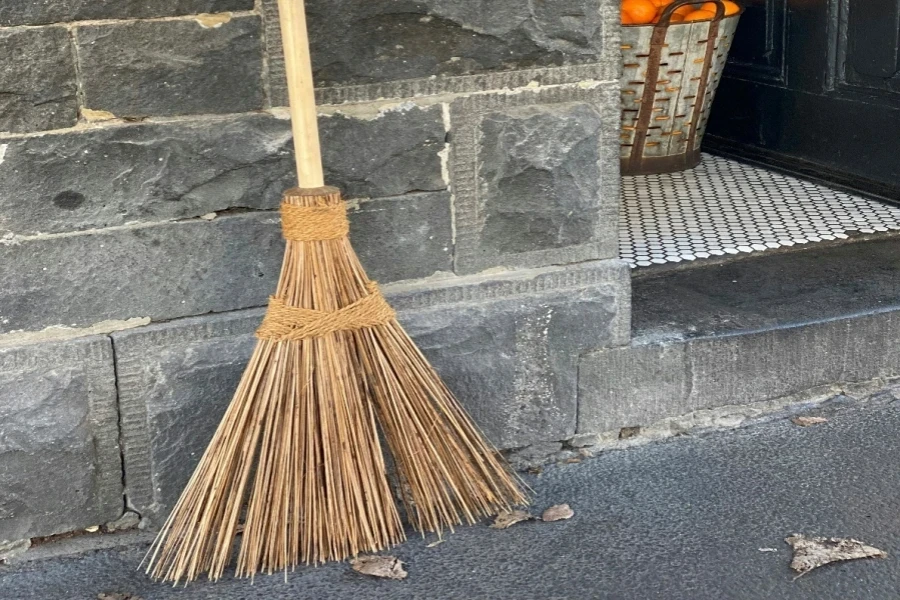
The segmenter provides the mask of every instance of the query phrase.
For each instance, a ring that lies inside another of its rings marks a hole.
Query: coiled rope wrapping
[[[287,306],[282,298],[271,297],[263,322],[256,333],[257,338],[277,341],[290,340],[299,340],[316,337],[321,337],[333,332],[355,330],[384,324],[395,318],[396,314],[381,294],[376,282],[366,284],[368,295],[342,308],[332,311],[325,311]],[[337,239],[346,236],[349,230],[349,224],[346,214],[346,207],[342,204],[320,207],[305,207],[283,202],[281,206],[283,234],[286,240],[310,242]]]

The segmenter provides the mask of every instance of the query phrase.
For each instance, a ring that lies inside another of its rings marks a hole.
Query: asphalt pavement
[[[852,405],[825,412],[829,422],[802,428],[786,419],[742,429],[676,438],[626,450],[608,452],[576,464],[555,465],[528,479],[534,490],[533,513],[559,503],[568,503],[575,512],[573,519],[551,523],[523,522],[504,530],[489,529],[486,523],[458,529],[437,546],[426,547],[434,538],[414,538],[389,552],[405,562],[409,577],[402,581],[381,580],[357,574],[345,563],[300,569],[287,575],[259,576],[253,581],[227,578],[214,584],[203,581],[176,588],[150,581],[137,567],[147,546],[145,542],[0,567],[0,597],[4,600],[94,600],[102,593],[132,594],[144,600],[201,599],[332,600],[478,599],[743,600],[885,600],[900,596],[900,403],[889,399],[876,403]],[[888,558],[851,561],[824,566],[796,580],[789,567],[791,552],[783,538],[794,533],[857,538],[888,552]]]

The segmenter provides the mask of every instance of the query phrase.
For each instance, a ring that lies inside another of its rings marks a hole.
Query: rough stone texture
[[[358,255],[365,266],[370,278],[380,281],[394,281],[431,275],[437,271],[452,272],[452,242],[450,196],[447,192],[414,194],[392,199],[381,199],[362,203],[357,209],[350,211],[351,237]]]
[[[574,0],[574,13],[567,13],[565,4],[555,3],[535,7],[533,14],[551,10],[574,31],[599,18],[590,43],[593,58],[574,52],[543,52],[544,57],[533,63],[521,60],[521,56],[510,55],[508,60],[479,65],[477,60],[463,58],[480,51],[485,40],[491,37],[499,23],[529,8],[509,7],[480,3],[474,0],[429,2],[434,10],[414,2],[362,2],[355,0],[344,2],[360,5],[363,11],[382,14],[374,18],[384,23],[372,27],[363,38],[347,35],[345,26],[336,25],[346,19],[357,20],[362,28],[369,28],[355,12],[336,12],[333,2],[319,1],[310,10],[316,15],[327,15],[327,28],[338,26],[340,40],[358,42],[367,57],[373,57],[371,38],[397,34],[392,29],[406,30],[412,45],[405,45],[401,39],[394,40],[372,67],[358,60],[358,49],[331,48],[336,40],[323,39],[332,53],[340,54],[339,61],[352,55],[352,64],[347,68],[340,62],[323,66],[326,77],[349,77],[350,81],[318,80],[317,100],[321,104],[336,104],[428,95],[520,88],[530,84],[554,85],[592,80],[617,81],[620,68],[619,37],[619,4],[610,0]],[[276,0],[262,0],[262,11],[266,25],[266,42],[269,78],[268,82],[269,100],[274,107],[288,104]],[[447,31],[454,29],[453,18],[445,19],[438,14],[443,10],[461,18],[473,18],[470,28],[460,38],[434,37],[428,28]],[[312,28],[314,57],[320,56],[317,40],[326,37],[321,28]],[[506,34],[516,36],[516,31],[532,27],[528,20],[517,24],[512,23]],[[592,5],[591,12],[580,17],[579,7]],[[544,66],[559,63],[560,57],[566,66]],[[422,14],[420,9],[431,10],[431,15]],[[386,8],[401,14],[387,14]],[[415,10],[412,14],[402,14],[409,9]],[[482,53],[481,61],[491,55]],[[330,58],[322,56],[321,60],[331,62]],[[431,64],[434,70],[425,72]]]
[[[100,524],[120,515],[123,507],[120,457],[117,441],[116,389],[111,348],[108,338],[89,337],[76,340],[0,348],[0,451],[0,541],[50,535]]]
[[[279,270],[283,248],[276,212],[222,217],[210,222],[200,220],[141,227],[115,229],[92,233],[30,240],[17,245],[0,245],[0,264],[16,265],[15,269],[0,269],[0,332],[23,329],[36,330],[55,324],[86,326],[103,320],[148,317],[157,320],[263,305],[272,290]]]
[[[591,243],[598,228],[601,179],[598,174],[603,124],[597,111],[588,104],[560,104],[548,106],[528,106],[485,115],[480,128],[479,173],[484,213],[484,225],[480,245],[490,252],[501,254],[519,253]]]
[[[130,504],[158,526],[173,506],[212,436],[232,396],[255,343],[252,333],[260,323],[264,311],[252,310],[234,314],[188,319],[114,334],[127,494]]]
[[[191,217],[235,207],[258,208],[277,208],[283,190],[296,184],[289,122],[262,115],[209,121],[135,124],[5,141],[5,156],[0,166],[0,233],[24,234],[49,233],[121,225],[125,223]]]
[[[618,93],[617,84],[593,84],[483,94],[455,99],[451,105],[452,129],[450,164],[456,201],[457,252],[456,272],[469,273],[497,266],[535,267],[617,256],[618,175],[617,138],[619,115],[613,93]]]
[[[492,441],[502,447],[519,447],[539,441],[570,438],[575,426],[575,381],[578,354],[589,348],[628,342],[628,270],[624,263],[611,261],[584,267],[513,273],[489,278],[481,276],[430,283],[419,282],[385,286],[389,301],[400,310],[400,319]],[[263,312],[252,310],[187,319],[114,334],[119,382],[128,495],[137,510],[158,518],[168,511],[189,476],[231,396],[253,346],[252,333],[259,324]]]
[[[0,67],[0,131],[11,132],[24,132],[68,127],[74,125],[78,117],[77,108],[74,58],[68,32],[63,27],[48,27],[36,29],[0,31],[0,56],[5,57]]]
[[[7,233],[26,235],[108,227],[129,223],[193,217],[231,208],[277,208],[282,192],[296,183],[290,122],[267,115],[247,115],[219,119],[122,125],[0,142],[0,238]],[[327,181],[342,188],[349,197],[367,196],[380,197],[444,188],[439,153],[444,146],[439,106],[431,109],[408,108],[373,120],[345,117],[321,116]]]
[[[863,317],[853,317],[741,335],[694,339],[690,341],[628,347],[597,351],[581,358],[579,387],[579,433],[605,432],[627,426],[644,425],[701,409],[779,398],[827,384],[900,376],[900,347],[896,342],[900,333],[900,311],[890,311]]]
[[[211,221],[197,220],[118,228],[72,235],[42,236],[18,243],[0,244],[0,264],[16,264],[16,269],[0,269],[0,333],[18,330],[37,330],[56,324],[86,326],[103,320],[149,317],[155,321],[264,305],[275,284],[284,251],[277,212],[225,215]],[[374,201],[353,214],[352,241],[371,274],[384,282],[399,278],[426,277],[449,267],[449,208],[446,193],[437,193]],[[386,229],[399,237],[386,240]]]
[[[565,439],[575,434],[577,357],[588,349],[621,345],[628,341],[630,305],[628,275],[619,261],[607,261],[570,268],[515,272],[504,275],[464,278],[460,284],[450,280],[392,296],[392,304],[402,311],[400,321],[495,445],[504,448],[520,447],[544,441]]]
[[[339,183],[347,197],[380,197],[396,195],[412,191],[429,191],[445,189],[447,185],[442,179],[440,153],[445,147],[445,132],[441,106],[419,107],[409,103],[395,109],[382,112],[375,118],[367,119],[354,118],[341,114],[319,117],[326,181]]]
[[[33,25],[84,20],[110,19],[147,18],[253,9],[253,0],[13,0],[0,3],[0,26],[23,25]]]
[[[120,117],[128,117],[243,112],[261,109],[263,105],[261,24],[258,16],[246,16],[232,19],[215,27],[208,27],[195,20],[143,21],[78,27],[76,36],[85,107],[90,109],[108,111]]]
[[[534,4],[518,2],[485,3],[477,0],[426,0],[422,1],[360,0],[314,0],[307,4],[316,81],[319,86],[362,84],[418,78],[456,76],[527,68],[603,62],[608,62],[612,55],[606,43],[615,32],[598,0],[568,0],[564,2]],[[264,0],[264,10],[269,20],[277,18],[276,0]],[[270,36],[270,54],[276,55],[280,44],[277,36]],[[284,69],[280,64],[275,73],[280,75]]]

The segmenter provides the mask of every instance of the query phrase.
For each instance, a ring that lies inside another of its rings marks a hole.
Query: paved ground
[[[152,583],[136,570],[144,546],[109,549],[0,568],[0,597],[4,600],[90,600],[102,592],[129,592],[148,600],[181,599],[265,599],[269,600],[390,599],[505,599],[715,600],[896,599],[900,590],[900,402],[839,409],[826,424],[802,428],[785,421],[699,437],[684,437],[639,448],[609,453],[580,463],[549,468],[532,482],[536,492],[535,511],[565,501],[577,512],[573,520],[554,523],[525,522],[501,532],[482,525],[461,530],[436,547],[427,548],[422,540],[412,541],[394,550],[406,562],[410,577],[403,582],[376,580],[357,575],[345,563],[301,570],[288,576],[259,577],[253,582],[228,579],[217,584],[201,583],[177,589]],[[793,533],[857,537],[888,552],[890,557],[826,566],[792,582],[789,549],[782,538]]]

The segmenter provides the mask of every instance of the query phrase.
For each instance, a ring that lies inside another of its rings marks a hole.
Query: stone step
[[[758,255],[734,261],[639,273],[633,278],[633,340],[631,346],[600,350],[582,357],[579,369],[579,435],[593,434],[649,425],[671,417],[728,406],[737,407],[780,399],[787,403],[823,386],[900,376],[900,236],[888,235],[835,245],[809,246],[800,250]]]

